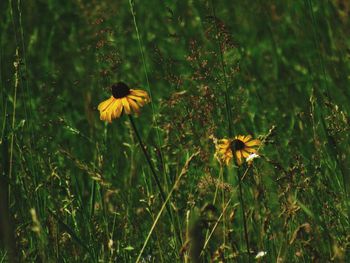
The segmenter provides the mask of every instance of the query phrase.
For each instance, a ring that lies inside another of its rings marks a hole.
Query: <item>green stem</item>
[[[225,254],[226,248],[225,250],[226,244],[226,230],[225,213],[226,209],[225,208],[225,191],[224,187],[223,187],[222,188],[222,204],[223,222],[222,220],[223,224],[223,246],[224,250],[223,251],[224,257],[225,259]],[[222,172],[221,174],[221,178],[220,178],[222,185],[224,186],[224,176]]]
[[[150,157],[147,151],[139,133],[137,129],[134,121],[132,116],[128,114],[130,121],[130,122],[137,138],[141,148],[143,152],[149,166],[151,170],[151,172],[155,180],[161,196],[163,202],[166,203],[166,209],[169,215],[175,232],[180,243],[181,245],[181,236],[177,230],[173,218],[169,205],[166,201],[166,196],[161,185],[160,181]]]
[[[239,168],[237,171],[237,176],[239,187],[239,194],[240,202],[242,210],[243,224],[244,228],[244,232],[247,249],[248,255],[250,260],[250,252],[249,241],[248,237],[247,224],[245,214],[245,206],[243,196],[242,185],[240,173]]]
[[[232,118],[231,107],[229,98],[228,83],[226,70],[225,66],[224,57],[220,42],[219,35],[219,29],[218,27],[216,13],[214,4],[213,0],[211,1],[212,11],[213,15],[215,19],[215,27],[217,36],[216,38],[220,56],[220,60],[222,71],[224,77],[225,89],[225,95],[224,93],[225,98],[225,102],[226,114],[228,122],[228,130],[229,136],[232,136],[233,132]]]
[[[137,129],[133,119],[131,115],[128,115],[133,129],[137,138],[141,148],[143,152],[149,166],[151,170],[153,176],[155,180],[161,195],[163,202],[165,202],[166,198],[165,194],[162,187],[159,179],[156,172],[150,157],[147,151],[139,133]]]
[[[148,72],[145,56],[144,51],[142,40],[138,27],[136,19],[136,15],[134,9],[133,1],[129,0],[129,4],[131,13],[133,18],[133,21],[138,41],[139,48],[141,56],[144,72],[147,84],[147,88],[150,95],[151,100],[153,100],[152,92],[149,81]],[[160,134],[159,136],[158,122],[155,116],[155,110],[153,104],[151,104],[152,111],[152,115],[153,123],[154,123],[156,127],[156,131],[158,142],[158,144],[160,151],[161,158],[163,159],[163,154],[160,148],[161,143]],[[164,176],[165,178],[165,173],[164,164],[162,161],[162,167]]]

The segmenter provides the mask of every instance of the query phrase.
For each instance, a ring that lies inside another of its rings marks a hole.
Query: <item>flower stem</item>
[[[141,148],[143,152],[149,166],[152,174],[159,190],[162,200],[166,205],[166,209],[168,213],[175,232],[176,232],[178,240],[181,245],[181,236],[177,230],[176,229],[173,217],[171,211],[169,207],[169,203],[167,202],[165,192],[164,192],[162,187],[160,181],[150,157],[147,151],[139,133],[137,129],[134,121],[132,116],[128,114],[130,121],[130,122],[137,138]]]
[[[149,166],[151,170],[153,176],[159,189],[163,202],[165,202],[166,199],[165,194],[162,188],[161,184],[154,167],[150,157],[147,151],[139,133],[137,129],[132,116],[130,115],[128,115],[133,129],[137,138],[141,148],[143,152]]]
[[[245,214],[245,206],[243,196],[242,185],[240,173],[239,168],[237,171],[237,176],[239,187],[239,194],[240,202],[242,210],[243,224],[244,228],[244,232],[247,249],[249,260],[250,258],[250,252],[249,241],[248,237],[247,224]]]

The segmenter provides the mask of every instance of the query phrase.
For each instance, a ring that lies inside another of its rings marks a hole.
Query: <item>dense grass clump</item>
[[[30,1],[10,0],[0,2],[1,167],[0,182],[0,262],[332,262],[350,262],[349,191],[350,187],[350,3],[344,0],[190,1],[107,1]],[[257,154],[250,162],[246,161],[247,155]],[[110,103],[98,105],[110,98]]]

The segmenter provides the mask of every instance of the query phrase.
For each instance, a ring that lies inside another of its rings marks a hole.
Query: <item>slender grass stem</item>
[[[214,225],[212,229],[209,234],[209,236],[207,232],[206,239],[206,240],[200,254],[202,256],[210,240],[210,239],[218,225],[222,218],[228,206],[232,200],[232,195],[230,198],[223,207],[223,210],[217,221]],[[245,171],[243,175],[242,176],[240,181],[242,181],[242,178],[244,178],[248,172],[249,170],[249,166]],[[237,185],[234,190],[235,192],[237,189]]]
[[[223,238],[223,246],[224,250],[223,253],[225,257],[226,236],[226,229],[225,212],[226,211],[225,204],[225,196],[224,181],[224,177],[222,172],[221,174],[221,178],[220,178],[222,185],[222,202],[223,218],[223,234],[222,232]]]
[[[204,255],[203,254],[211,238],[215,231],[223,216],[225,212],[232,200],[232,196],[226,203],[224,207],[222,212],[217,220],[209,234],[209,236],[207,237],[201,252],[200,255]]]
[[[239,197],[241,206],[243,222],[245,239],[246,244],[247,248],[247,250],[249,258],[250,260],[250,249],[248,236],[247,225],[245,214],[245,205],[243,195],[242,185],[240,173],[239,168],[237,171],[237,176],[239,187]]]
[[[225,88],[224,97],[225,95],[225,102],[226,114],[228,122],[228,128],[229,136],[232,136],[233,134],[232,116],[228,89],[228,83],[226,69],[225,65],[224,58],[220,42],[218,37],[216,37],[220,56],[220,62],[224,78]],[[215,19],[215,27],[217,36],[219,36],[219,29],[218,29],[216,13],[215,8],[214,1],[212,0],[211,3],[213,16]]]
[[[128,115],[132,127],[134,131],[141,148],[144,155],[150,168],[152,174],[159,190],[160,192],[161,197],[163,201],[164,203],[166,199],[166,198],[165,194],[160,182],[160,179],[159,179],[153,164],[149,155],[147,151],[139,133],[136,126],[132,116],[130,115]]]
[[[19,85],[19,60],[18,47],[16,50],[15,75],[15,82],[13,98],[13,111],[11,124],[12,134],[11,132],[10,147],[10,158],[9,163],[10,161],[9,172],[9,179],[10,181],[12,177],[13,167],[13,155],[14,141],[14,137],[15,123],[16,117],[17,97],[17,92]],[[10,195],[10,190],[9,193]]]
[[[150,87],[149,79],[148,75],[148,71],[145,57],[143,45],[141,36],[140,35],[136,19],[136,15],[134,9],[133,1],[129,0],[130,11],[132,15],[133,19],[134,26],[136,33],[138,41],[138,44],[141,56],[143,67],[144,72],[147,84],[147,89],[150,95],[151,100],[153,100],[152,91]],[[161,142],[161,138],[159,132],[158,126],[158,122],[156,118],[154,105],[152,104],[151,106],[153,123],[155,124],[158,143],[158,144],[160,151],[161,158],[163,159],[163,155],[161,150],[160,148]],[[163,171],[165,171],[164,167],[164,163],[162,162],[163,168],[162,166]]]
[[[141,148],[144,155],[150,168],[151,172],[159,190],[163,203],[166,204],[166,209],[168,213],[175,232],[176,232],[178,240],[181,245],[181,236],[177,229],[175,225],[173,216],[168,204],[167,201],[165,193],[161,185],[160,181],[153,164],[151,159],[146,149],[139,132],[138,131],[132,116],[128,115],[132,127],[134,131]]]
[[[11,223],[9,204],[9,195],[10,185],[8,176],[9,174],[9,153],[8,134],[8,130],[6,122],[6,118],[5,120],[4,135],[2,139],[2,167],[0,177],[0,233],[2,233],[0,240],[2,239],[7,250],[8,255],[4,254],[4,258],[7,257],[8,262],[16,262],[16,257],[15,259],[16,251],[13,227]],[[1,259],[0,262],[4,262]]]
[[[216,183],[214,196],[212,204],[215,206],[216,201],[217,199],[219,188],[219,183]],[[219,178],[220,181],[221,179],[222,178],[223,178],[223,167],[224,166],[220,165]],[[209,240],[208,239],[210,232],[208,228],[206,231],[205,240]],[[202,256],[203,254],[203,252],[204,248],[203,246],[201,253]],[[224,210],[224,205],[223,207],[223,212]],[[223,179],[222,181],[223,184]]]
[[[0,177],[0,234],[2,231],[5,246],[8,251],[8,258],[7,256],[9,262],[17,262],[14,229],[12,224],[10,208],[11,192],[11,187],[10,182],[12,178],[13,168],[14,139],[15,122],[16,118],[17,96],[17,92],[19,85],[19,59],[18,48],[16,49],[15,72],[15,81],[13,99],[13,108],[11,124],[11,136],[9,136],[7,118],[5,113],[3,125],[4,133],[1,139],[2,151],[2,166]],[[8,138],[10,138],[10,146],[8,143]]]
[[[147,245],[150,238],[159,220],[162,213],[167,206],[168,203],[173,193],[178,186],[179,183],[181,179],[187,172],[188,167],[193,158],[197,156],[199,153],[200,152],[195,152],[197,153],[192,154],[188,160],[186,161],[185,165],[170,191],[161,208],[153,223],[153,224],[148,234],[141,250],[136,260],[136,263],[140,262],[141,257],[144,250]]]
[[[216,201],[219,188],[219,184],[216,184],[215,192],[213,200],[213,205],[215,205]],[[223,169],[222,165],[220,165],[219,178],[220,180],[223,176]]]
[[[90,217],[92,218],[94,216],[95,208],[96,193],[96,189],[97,185],[95,180],[94,179],[92,187],[92,191],[90,203]]]

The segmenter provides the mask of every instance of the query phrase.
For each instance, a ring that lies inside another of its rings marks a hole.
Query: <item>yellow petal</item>
[[[142,90],[135,89],[137,90],[131,89],[130,92],[130,94],[137,96],[146,97],[148,97],[148,93],[146,91]]]
[[[106,121],[107,119],[106,120],[107,112],[105,111],[101,113],[100,116],[100,120]]]
[[[242,162],[242,161],[241,158],[242,160],[242,155],[240,151],[236,151],[237,162],[239,166]]]
[[[106,110],[106,117],[108,122],[111,123],[112,121],[112,115],[113,111],[109,108],[110,109]]]
[[[139,112],[139,108],[140,108],[138,104],[133,100],[129,98],[127,98],[130,105],[133,110],[138,113]]]
[[[229,146],[229,144],[220,144],[219,143],[218,148],[222,149],[230,147]]]
[[[244,150],[242,152],[241,150],[243,157],[243,158],[247,158],[249,155],[249,153]]]
[[[243,142],[247,142],[252,139],[252,136],[250,135],[248,135],[244,137]]]
[[[218,152],[222,155],[225,155],[226,154],[226,150],[221,150]]]
[[[110,104],[114,101],[114,97],[112,95],[110,98],[102,102],[98,105],[98,109],[99,111],[103,111],[107,109]]]
[[[244,136],[240,135],[236,137],[238,138],[236,139],[243,141],[244,140]]]
[[[248,152],[249,153],[256,153],[257,152],[256,149],[248,147],[247,146],[244,150]]]
[[[144,101],[146,100],[142,98],[137,96],[132,95],[128,95],[128,98],[132,99],[137,102],[140,106],[144,106],[147,101]]]
[[[250,141],[245,143],[247,145],[245,146],[252,147],[250,146],[260,145],[261,141],[257,139],[253,140]]]
[[[131,112],[130,105],[126,97],[125,97],[123,98],[122,99],[122,103],[124,107],[126,114],[130,114]]]
[[[110,116],[114,119],[119,118],[120,114],[121,113],[119,113],[121,109],[119,108],[122,108],[121,100],[120,99],[116,99],[116,100],[113,106],[112,111],[112,116]]]
[[[116,118],[119,118],[121,115],[123,110],[123,106],[121,101],[119,101],[119,103],[116,113]]]

